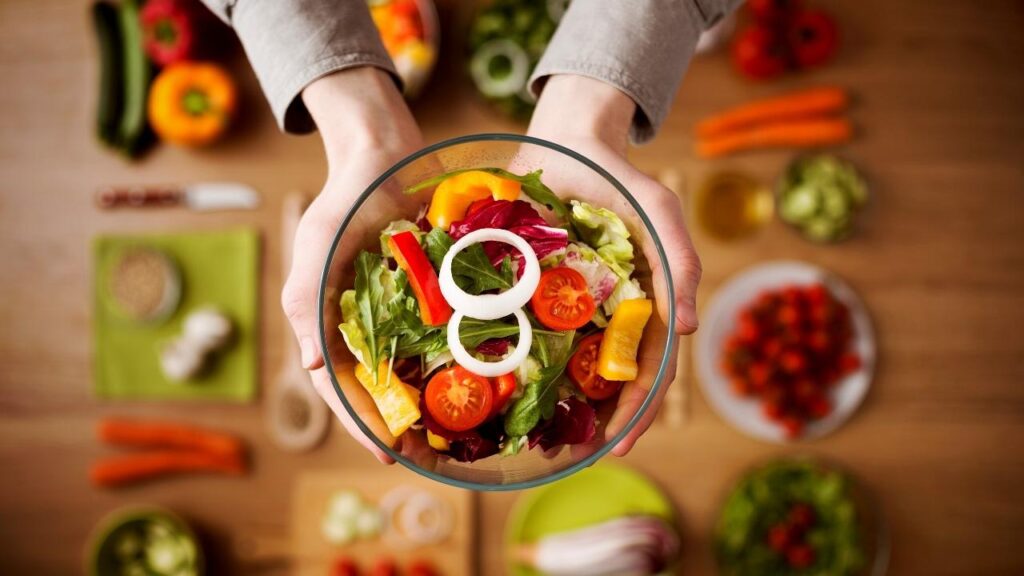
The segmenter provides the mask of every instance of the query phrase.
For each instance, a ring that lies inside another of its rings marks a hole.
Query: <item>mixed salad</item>
[[[637,350],[653,306],[635,277],[634,248],[623,220],[609,210],[576,200],[565,203],[541,181],[541,171],[520,176],[495,167],[451,172],[410,187],[407,194],[433,190],[429,203],[413,219],[392,221],[380,232],[380,252],[362,250],[355,260],[355,285],[341,294],[342,336],[357,361],[356,377],[374,401],[394,441],[406,434],[425,434],[431,448],[456,460],[470,462],[499,453],[509,456],[538,445],[544,450],[590,441],[596,434],[596,405],[614,400],[623,384],[638,377]]]

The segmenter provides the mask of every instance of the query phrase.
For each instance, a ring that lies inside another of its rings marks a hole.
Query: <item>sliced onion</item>
[[[473,357],[465,348],[461,342],[459,334],[459,327],[465,314],[457,309],[449,321],[447,331],[448,346],[456,362],[464,368],[475,374],[486,377],[496,377],[513,371],[527,359],[532,343],[532,326],[521,308],[513,312],[518,322],[520,331],[519,340],[513,352],[501,361],[493,362],[484,362]]]
[[[449,250],[445,256],[440,270],[439,281],[442,294],[454,310],[472,318],[483,320],[492,320],[505,317],[522,308],[531,298],[539,283],[540,277],[540,268],[535,252],[525,239],[507,230],[492,228],[484,228],[470,233],[458,240]],[[471,295],[463,291],[456,285],[452,273],[452,266],[454,258],[457,254],[471,245],[487,241],[496,241],[511,245],[522,254],[523,274],[512,288],[499,294]]]

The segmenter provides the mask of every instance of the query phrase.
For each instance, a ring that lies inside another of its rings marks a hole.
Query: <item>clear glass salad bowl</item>
[[[636,425],[659,391],[671,362],[675,362],[675,337],[665,319],[675,317],[672,299],[661,295],[673,293],[667,258],[653,226],[638,203],[617,180],[594,162],[571,150],[548,141],[510,134],[481,134],[448,140],[417,151],[385,172],[360,195],[338,228],[323,271],[318,300],[323,356],[337,394],[359,429],[394,460],[422,475],[444,483],[473,490],[511,490],[528,488],[563,478],[599,460]],[[392,220],[415,220],[423,207],[430,200],[433,186],[408,195],[406,189],[451,171],[486,167],[504,169],[520,175],[543,169],[542,181],[562,200],[578,199],[615,212],[627,226],[635,249],[636,278],[653,303],[655,311],[648,322],[638,352],[639,373],[634,385],[624,388],[618,404],[612,399],[597,408],[596,434],[591,442],[544,453],[538,447],[508,456],[498,454],[469,463],[456,461],[430,449],[424,430],[410,429],[394,442],[371,397],[354,376],[355,360],[338,328],[342,321],[339,301],[343,290],[353,287],[355,276],[354,260],[361,249],[380,252],[380,233]],[[654,290],[657,281],[664,290]],[[615,429],[605,429],[611,420]]]

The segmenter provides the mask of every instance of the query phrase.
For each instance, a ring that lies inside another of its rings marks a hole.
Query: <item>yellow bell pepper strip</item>
[[[428,430],[427,431],[427,438],[429,447],[441,452],[447,452],[450,448],[450,444],[447,439]]]
[[[372,397],[380,414],[392,435],[398,437],[403,433],[413,424],[421,418],[421,413],[419,407],[419,390],[402,382],[394,372],[388,369],[388,360],[381,361],[378,371],[378,378],[375,384],[371,373],[363,364],[357,364],[355,371],[356,378]]]
[[[235,84],[226,71],[215,63],[186,61],[167,66],[156,78],[150,88],[148,103],[148,117],[155,133],[164,141],[183,146],[199,146],[208,144],[218,139],[225,131],[235,110],[237,97]]]
[[[624,300],[615,311],[607,327],[599,350],[597,373],[608,381],[630,381],[635,379],[638,373],[637,352],[644,329],[652,313],[653,307],[651,300],[645,299]]]
[[[451,176],[439,184],[435,191],[426,216],[431,225],[447,230],[453,222],[462,219],[473,202],[487,198],[512,201],[519,197],[521,186],[517,181],[503,178],[483,171],[468,171]]]
[[[400,268],[405,271],[412,289],[419,305],[421,319],[427,326],[437,326],[447,324],[453,312],[451,307],[442,295],[436,273],[422,248],[416,235],[410,231],[404,231],[390,236],[387,241],[388,247]]]

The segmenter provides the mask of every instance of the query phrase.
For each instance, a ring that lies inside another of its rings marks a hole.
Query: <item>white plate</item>
[[[800,440],[807,440],[821,437],[837,429],[853,414],[864,398],[871,384],[876,356],[875,339],[870,319],[863,304],[852,289],[838,277],[813,265],[792,261],[777,261],[754,266],[733,277],[717,292],[701,320],[701,327],[697,334],[695,359],[698,377],[703,394],[714,410],[733,427],[754,438],[777,443],[787,442],[782,427],[764,418],[758,399],[739,397],[731,390],[728,377],[719,367],[726,338],[735,328],[739,310],[765,290],[782,288],[788,285],[804,285],[821,282],[827,285],[838,300],[849,308],[853,327],[853,348],[862,360],[862,367],[836,384],[831,393],[834,409],[826,418],[807,423]]]

